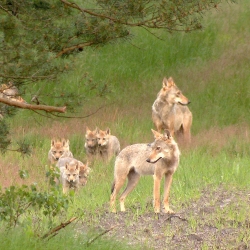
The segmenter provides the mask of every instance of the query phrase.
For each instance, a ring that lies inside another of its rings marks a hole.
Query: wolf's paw
[[[168,208],[165,208],[164,211],[164,213],[170,214],[174,214],[175,213],[172,209]]]

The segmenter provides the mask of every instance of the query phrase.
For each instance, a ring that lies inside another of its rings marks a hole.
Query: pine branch
[[[18,101],[14,101],[10,99],[2,97],[0,97],[0,103],[2,103],[6,104],[10,106],[13,106],[24,109],[37,110],[42,110],[48,112],[54,112],[65,113],[66,111],[66,106],[62,107],[49,106],[45,105],[35,105],[24,103]]]

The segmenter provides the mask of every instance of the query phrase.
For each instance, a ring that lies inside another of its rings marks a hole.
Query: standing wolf
[[[112,188],[112,193],[110,199],[110,204],[112,212],[116,212],[116,208],[115,204],[117,195],[127,179],[128,179],[127,185],[120,197],[120,207],[121,211],[125,211],[124,203],[127,196],[135,187],[139,180],[141,175],[153,175],[154,181],[154,209],[155,213],[160,213],[160,183],[163,176],[165,176],[164,193],[164,201],[163,199],[165,213],[174,213],[169,207],[169,194],[173,175],[177,168],[179,163],[180,152],[177,144],[168,131],[164,135],[152,130],[156,140],[151,144],[137,144],[131,145],[123,149],[116,158],[114,172],[114,182]]]
[[[94,130],[93,131],[86,127],[85,141],[85,145],[84,145],[86,152],[86,156],[87,154],[88,161],[92,163],[92,162],[94,159],[94,158],[98,157],[99,153],[98,150],[97,133],[97,128]]]
[[[191,138],[191,134],[190,131],[192,123],[192,114],[187,106],[190,102],[187,97],[186,98],[175,84],[171,76],[169,79],[165,78],[163,79],[163,83],[162,88],[158,94],[157,98],[153,104],[152,109],[152,116],[153,122],[158,132],[161,132],[162,129],[168,129],[173,137],[176,134],[179,138],[183,137],[185,142],[190,142]]]
[[[52,139],[51,142],[51,148],[48,153],[48,159],[51,164],[56,164],[59,159],[59,158],[68,157],[73,157],[73,155],[69,148],[69,142],[70,141],[63,138],[61,139]]]
[[[100,130],[98,129],[97,139],[99,148],[98,148],[100,155],[101,156],[103,160],[108,161],[114,156],[117,156],[120,151],[120,145],[119,141],[117,137],[113,135],[111,135],[111,132],[109,128],[108,127],[106,131]]]

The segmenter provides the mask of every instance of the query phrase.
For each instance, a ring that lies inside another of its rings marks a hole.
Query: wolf
[[[51,142],[51,147],[48,153],[48,159],[51,165],[56,164],[59,159],[59,158],[68,157],[72,157],[73,159],[73,155],[69,148],[70,143],[68,142],[70,141],[63,138],[61,139],[52,139]]]
[[[183,138],[185,142],[191,142],[191,131],[190,133],[192,122],[192,114],[187,106],[190,102],[188,98],[184,96],[177,86],[175,84],[172,77],[168,78],[164,77],[162,87],[157,96],[157,98],[154,102],[152,106],[152,119],[155,126],[158,132],[161,132],[163,128],[169,130],[172,136],[176,135],[178,138],[176,139],[180,142]]]
[[[89,162],[88,162],[85,164],[84,165],[81,161],[80,163],[79,178],[79,182],[80,186],[85,186],[87,184],[87,180],[90,173],[91,169],[89,166]]]
[[[68,192],[70,188],[75,190],[76,192],[79,188],[79,182],[80,184],[79,177],[80,170],[79,161],[73,158],[67,157],[68,161],[65,161],[64,165],[62,165],[62,162],[58,164],[60,169],[61,175],[61,180],[63,187],[63,192],[64,194],[68,193]],[[65,159],[67,158],[63,158],[61,159]]]
[[[175,172],[179,164],[180,152],[177,144],[171,135],[169,131],[165,131],[163,135],[152,129],[155,139],[155,141],[151,144],[135,144],[128,146],[122,150],[116,158],[114,170],[114,181],[111,192],[110,203],[111,211],[116,213],[116,197],[127,178],[127,185],[120,197],[120,207],[121,211],[125,211],[124,203],[127,196],[135,187],[142,175],[153,175],[154,182],[153,197],[154,213],[160,213],[160,183],[163,176],[165,176],[164,193],[164,197],[163,201],[165,213],[173,213],[173,210],[169,206],[169,199],[170,189],[174,172]]]
[[[88,166],[88,162],[85,164],[78,160],[74,158],[70,157],[65,157],[59,159],[56,165],[60,170],[61,176],[62,176],[66,168],[66,165],[72,163],[72,161],[75,165],[77,164],[79,168],[79,172],[78,174],[79,178],[77,180],[77,187],[86,185],[89,174],[91,170],[92,169]]]
[[[88,128],[88,125],[86,128],[85,141],[85,145],[84,145],[86,152],[87,157],[90,162],[92,162],[94,159],[95,158],[99,156],[98,146],[97,137],[97,128],[94,130],[93,131]]]
[[[98,146],[98,150],[101,157],[104,161],[110,161],[113,156],[117,156],[120,151],[120,143],[117,137],[113,135],[111,135],[111,132],[109,128],[105,129],[107,130],[102,130],[98,129],[97,136]]]

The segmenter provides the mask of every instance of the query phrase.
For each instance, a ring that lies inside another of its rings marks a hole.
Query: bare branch
[[[17,101],[12,100],[7,98],[1,97],[0,98],[0,103],[2,103],[6,104],[10,106],[13,106],[24,109],[37,110],[41,110],[49,112],[54,112],[65,113],[66,111],[66,106],[62,107],[49,106],[45,105],[35,105],[24,103]]]
[[[87,242],[87,246],[89,246],[91,244],[100,237],[104,235],[105,234],[106,234],[118,226],[119,225],[114,225],[116,226],[113,226],[108,229],[107,229],[92,239],[91,239]]]
[[[15,76],[11,75],[13,76],[8,75],[0,74],[0,77],[3,77],[13,79],[26,79],[35,80],[33,81],[37,80],[48,79],[52,79],[56,77],[54,75],[44,76]]]
[[[78,218],[76,217],[74,217],[72,218],[66,222],[62,223],[58,226],[54,228],[47,233],[41,238],[44,239],[51,235],[53,236],[51,237],[56,236],[54,235],[58,233],[57,232],[63,228],[64,228]]]
[[[11,12],[6,9],[1,5],[0,4],[0,9],[1,9],[6,12],[10,15],[12,15]]]
[[[79,49],[82,49],[84,47],[90,46],[94,44],[94,42],[86,42],[88,43],[80,44],[76,45],[71,47],[65,48],[56,55],[55,58],[57,58],[64,54],[73,50],[81,48]]]

